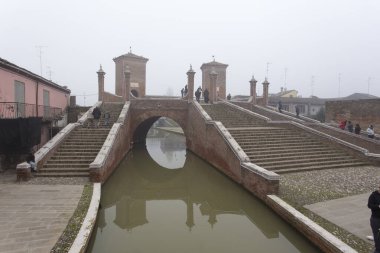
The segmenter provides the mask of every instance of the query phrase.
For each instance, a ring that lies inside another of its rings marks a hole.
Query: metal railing
[[[0,118],[4,118],[11,119],[18,118],[37,117],[41,117],[45,120],[56,120],[61,118],[63,114],[62,108],[53,107],[40,105],[22,103],[14,102],[0,102]]]

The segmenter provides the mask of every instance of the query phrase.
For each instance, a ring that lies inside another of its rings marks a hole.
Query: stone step
[[[336,156],[332,157],[320,156],[309,158],[305,157],[301,154],[297,157],[293,157],[293,159],[276,159],[261,161],[256,161],[254,158],[253,163],[257,164],[263,167],[270,166],[281,166],[281,167],[289,165],[297,167],[305,163],[324,163],[329,164],[357,160],[355,159],[354,159],[350,156]]]
[[[368,166],[368,163],[364,162],[350,162],[352,163],[336,164],[327,166],[323,165],[317,165],[305,167],[295,168],[281,169],[277,169],[271,170],[274,172],[278,174],[293,173],[305,171],[319,170],[330,169],[346,167],[346,168],[351,167],[357,167]]]
[[[256,143],[244,143],[242,144],[238,143],[243,150],[246,151],[251,151],[270,150],[276,151],[281,150],[290,150],[296,148],[302,148],[304,149],[314,147],[322,147],[326,148],[326,146],[322,145],[319,143],[308,143],[302,142],[304,143],[295,142],[297,143],[289,143],[285,144],[281,143],[273,144],[262,145],[264,144],[256,145],[254,144]]]
[[[39,177],[89,177],[89,173],[87,172],[51,172],[53,173],[45,172],[38,172],[37,174],[36,172],[34,176]]]
[[[105,140],[89,140],[91,139],[86,140],[80,139],[82,140],[70,140],[66,141],[61,145],[76,145],[81,146],[92,145],[96,145],[103,144]]]
[[[85,168],[78,167],[74,167],[72,168],[68,168],[64,169],[60,168],[42,168],[42,169],[37,172],[39,173],[47,173],[64,172],[89,172],[89,167]]]
[[[264,144],[279,143],[287,144],[290,143],[306,143],[304,142],[311,143],[322,143],[315,139],[309,140],[305,140],[305,138],[279,138],[275,139],[271,138],[262,138],[258,139],[244,138],[240,138],[238,139],[234,138],[239,144],[243,145],[248,143],[248,144],[252,143],[257,144],[261,144],[266,145]]]
[[[60,154],[65,153],[73,153],[73,152],[78,154],[89,153],[96,153],[97,156],[97,154],[101,148],[99,147],[85,147],[78,149],[80,148],[68,148],[70,147],[62,148],[62,147],[57,150]]]
[[[72,163],[79,164],[89,164],[96,158],[94,157],[86,159],[78,158],[78,159],[75,157],[70,158],[72,159],[51,159],[46,162],[45,165],[58,164],[74,164]]]
[[[53,156],[61,157],[65,157],[65,156],[69,157],[76,156],[92,156],[96,157],[99,151],[100,150],[95,150],[97,151],[59,151],[55,152]]]
[[[84,149],[85,150],[97,148],[100,149],[101,146],[102,148],[103,143],[87,143],[87,145],[85,145],[86,143],[84,144],[63,144],[58,148],[61,149],[76,149],[80,150]]]
[[[260,162],[271,161],[278,159],[285,160],[283,159],[290,160],[299,159],[300,157],[305,158],[311,159],[321,157],[331,159],[335,157],[340,157],[346,155],[348,155],[342,152],[330,153],[332,152],[321,152],[317,153],[313,152],[308,152],[304,151],[306,152],[293,153],[295,152],[285,154],[279,153],[277,154],[275,153],[263,155],[249,155],[249,158],[256,163],[256,162]]]
[[[90,163],[57,163],[49,161],[43,165],[44,170],[45,169],[58,168],[84,168],[88,167]]]
[[[319,166],[323,165],[327,167],[335,167],[338,165],[342,165],[343,168],[344,166],[343,165],[354,163],[363,164],[369,164],[358,160],[351,159],[347,160],[345,159],[341,159],[343,160],[337,160],[331,161],[333,160],[310,162],[294,163],[280,165],[276,164],[272,165],[267,165],[269,164],[264,165],[256,164],[268,170],[277,170],[284,169],[297,168],[308,167]]]
[[[50,159],[51,160],[59,160],[63,161],[70,160],[70,161],[75,160],[94,160],[94,157],[95,159],[97,153],[94,154],[96,155],[89,155],[91,156],[85,155],[87,156],[81,155],[77,155],[79,154],[73,155],[59,155],[55,153]]]
[[[248,155],[270,155],[280,153],[285,153],[283,154],[292,153],[296,153],[305,151],[310,152],[317,152],[326,151],[326,147],[322,146],[318,146],[314,147],[311,147],[307,149],[306,149],[302,147],[290,149],[276,149],[278,150],[272,149],[274,148],[260,150],[244,149],[244,152]]]

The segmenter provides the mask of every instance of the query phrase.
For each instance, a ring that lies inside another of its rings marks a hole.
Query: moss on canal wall
[[[86,184],[84,187],[81,198],[76,209],[74,213],[70,219],[64,231],[51,251],[51,252],[58,253],[68,252],[70,250],[71,246],[75,239],[81,227],[88,210],[91,201],[93,189],[93,184]]]

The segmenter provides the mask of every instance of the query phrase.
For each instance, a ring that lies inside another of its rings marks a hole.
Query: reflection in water
[[[153,160],[157,162],[160,166],[171,169],[177,169],[183,167],[186,159],[186,140],[184,136],[179,134],[175,134],[164,131],[151,128],[148,133],[148,137],[146,140],[146,146],[149,154]]]
[[[101,203],[102,207],[99,212],[97,227],[94,232],[89,252],[166,252],[258,252],[306,252],[311,253],[320,252],[296,231],[290,227],[277,216],[260,201],[205,162],[189,152],[183,168],[176,170],[170,170],[162,167],[151,159],[145,147],[140,147],[132,150],[116,171],[103,187]]]

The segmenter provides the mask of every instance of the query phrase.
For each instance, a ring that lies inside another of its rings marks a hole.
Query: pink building
[[[30,151],[33,147],[40,146],[47,142],[52,136],[54,130],[65,125],[62,121],[65,117],[66,107],[69,106],[70,94],[70,90],[31,72],[12,63],[0,58],[0,154],[15,153],[21,153]]]
[[[0,118],[34,117],[52,118],[57,114],[62,113],[65,108],[69,105],[70,90],[44,78],[18,66],[0,58]]]

